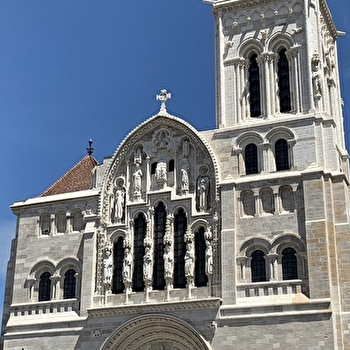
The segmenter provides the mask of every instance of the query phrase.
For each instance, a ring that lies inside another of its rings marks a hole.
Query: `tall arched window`
[[[184,238],[187,226],[187,218],[183,209],[180,209],[175,216],[174,223],[174,288],[182,288],[186,287],[186,280],[184,266],[184,260],[186,249]]]
[[[60,212],[56,214],[56,219],[57,233],[65,233],[66,231],[66,227],[67,223],[66,214],[65,212]]]
[[[154,259],[153,282],[153,289],[157,290],[164,289],[165,285],[164,274],[164,261],[163,257],[164,251],[164,247],[163,240],[165,232],[166,220],[166,213],[164,204],[161,201],[155,209],[154,218]]]
[[[208,282],[208,278],[205,272],[205,254],[206,246],[204,234],[204,229],[202,226],[195,235],[195,286],[199,287],[202,286],[206,286]]]
[[[296,279],[298,278],[297,268],[297,264],[296,251],[292,248],[285,248],[282,252],[282,264],[283,280],[287,280]]]
[[[113,295],[114,294],[123,293],[125,287],[124,287],[122,271],[123,271],[123,260],[124,256],[123,239],[122,237],[119,237],[117,241],[114,243],[113,256],[113,260],[114,264],[113,269],[112,290]]]
[[[248,190],[244,191],[242,191],[241,198],[243,210],[243,214],[249,216],[254,216],[255,214],[256,209],[255,206],[255,201],[254,196],[252,191]]]
[[[254,174],[258,173],[258,162],[257,147],[255,144],[251,143],[246,146],[244,152],[245,166],[246,170],[246,174]]]
[[[260,92],[259,71],[259,67],[257,61],[257,54],[253,54],[250,58],[249,73],[249,83],[250,105],[250,113],[251,117],[258,117],[261,115],[260,96]]]
[[[285,170],[289,170],[290,167],[289,163],[288,148],[288,144],[286,140],[284,139],[280,139],[276,141],[275,146],[275,152],[276,170],[279,171]]]
[[[51,223],[50,214],[44,214],[41,218],[41,231],[42,235],[49,235],[51,231]]]
[[[143,259],[145,252],[144,244],[144,240],[146,232],[146,223],[145,218],[143,214],[139,214],[134,221],[134,261],[133,278],[132,291],[144,291],[143,270]]]
[[[49,301],[51,298],[51,275],[49,272],[45,272],[41,274],[39,284],[39,292],[38,301]]]
[[[251,270],[252,282],[262,282],[266,281],[266,266],[265,261],[264,254],[261,250],[257,250],[252,253],[251,258]]]
[[[83,228],[83,217],[81,211],[76,211],[73,216],[73,231],[78,232],[82,230]]]
[[[273,192],[271,188],[265,188],[260,191],[260,196],[262,205],[262,209],[264,213],[269,214],[273,214],[275,210],[274,199],[274,197]]]
[[[291,111],[290,93],[289,72],[289,65],[288,60],[286,56],[286,49],[282,49],[279,53],[278,70],[278,86],[279,90],[280,110],[282,112],[287,112]]]
[[[76,272],[74,269],[70,269],[66,271],[64,278],[64,285],[63,298],[66,299],[76,298],[76,279],[75,274],[76,276]]]

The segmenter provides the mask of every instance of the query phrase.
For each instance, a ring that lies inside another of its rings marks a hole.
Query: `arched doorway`
[[[191,326],[183,321],[173,316],[158,314],[149,314],[134,318],[121,326],[105,341],[100,350],[211,350],[210,344]]]

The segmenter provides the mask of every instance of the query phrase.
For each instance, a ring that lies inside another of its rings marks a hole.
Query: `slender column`
[[[234,109],[233,111],[234,115],[233,117],[235,121],[235,124],[237,124],[239,120],[239,98],[238,94],[239,88],[238,90],[239,84],[238,74],[239,66],[239,58],[235,58],[233,61],[234,71],[233,78],[233,82],[232,86],[233,90],[232,92],[233,96],[233,105]]]
[[[274,215],[278,215],[280,214],[280,210],[281,206],[280,205],[279,190],[279,186],[272,186],[274,201],[275,210],[274,211]]]
[[[262,161],[260,161],[260,165],[261,165],[260,171],[263,173],[266,173],[270,171],[269,166],[269,156],[270,144],[268,143],[263,143],[258,145],[260,151],[262,156]]]
[[[238,265],[237,271],[239,272],[237,276],[240,283],[241,282],[245,282],[247,281],[246,274],[246,269],[248,260],[249,259],[245,256],[241,257],[238,257],[237,260],[237,267]]]
[[[269,275],[267,276],[267,280],[271,281],[275,281],[278,280],[277,277],[277,262],[278,254],[274,253],[270,254],[267,254],[265,257],[269,269],[267,270]]]
[[[148,155],[146,158],[146,167],[147,171],[146,178],[146,192],[149,192],[150,191],[151,183],[150,165],[150,158]]]
[[[256,217],[261,215],[260,200],[259,194],[259,190],[257,189],[253,189],[254,199],[255,207],[255,211],[254,216]]]
[[[246,174],[245,173],[245,166],[243,158],[242,149],[240,148],[238,148],[233,150],[233,156],[235,157],[234,166],[235,174],[242,175]]]

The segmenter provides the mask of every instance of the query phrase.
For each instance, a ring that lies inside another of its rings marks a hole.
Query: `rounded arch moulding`
[[[217,187],[219,183],[219,174],[218,163],[212,149],[206,140],[193,126],[181,119],[167,113],[163,113],[150,118],[138,126],[125,137],[111,159],[103,178],[103,182],[100,200],[100,206],[102,222],[106,224],[111,223],[116,224],[124,222],[124,211],[125,205],[140,204],[147,202],[147,194],[154,192],[167,191],[177,196],[190,196],[196,192],[199,182],[206,182],[207,186],[211,190],[210,198],[217,199]]]

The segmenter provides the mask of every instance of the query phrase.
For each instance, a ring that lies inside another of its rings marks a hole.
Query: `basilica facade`
[[[99,163],[93,156],[90,142],[87,155],[40,196],[12,204],[11,208],[18,221],[7,271],[2,333],[3,349],[43,349],[185,350],[274,349],[350,349],[350,222],[348,154],[345,147],[336,42],[338,34],[325,0],[210,0],[215,21],[216,59],[216,129],[200,132],[182,119],[168,113],[166,107],[170,94],[164,89],[158,93],[160,111],[129,133],[112,156]]]

